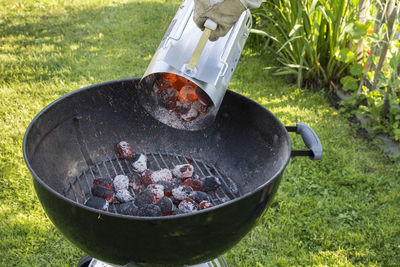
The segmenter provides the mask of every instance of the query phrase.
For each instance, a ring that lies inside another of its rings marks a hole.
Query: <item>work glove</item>
[[[197,25],[200,29],[204,30],[204,24],[207,19],[211,19],[213,21],[218,25],[216,30],[212,31],[209,38],[210,41],[216,41],[220,37],[225,36],[227,33],[236,22],[239,18],[243,11],[249,8],[256,8],[260,6],[262,0],[194,0],[195,5],[194,12],[194,20]]]

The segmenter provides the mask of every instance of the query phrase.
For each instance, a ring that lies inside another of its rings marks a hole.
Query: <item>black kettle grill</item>
[[[48,216],[57,228],[73,243],[91,256],[106,262],[123,265],[129,262],[159,266],[195,264],[216,258],[234,246],[251,230],[265,211],[278,187],[283,172],[291,156],[307,155],[312,159],[320,159],[322,155],[322,146],[317,136],[311,128],[300,123],[295,127],[286,127],[269,111],[257,103],[239,94],[228,91],[223,101],[217,117],[211,127],[200,131],[180,131],[162,124],[147,113],[139,103],[137,93],[140,86],[140,79],[129,79],[102,83],[77,90],[60,98],[46,107],[33,119],[26,132],[23,144],[23,152],[26,163],[33,176],[35,190]],[[109,176],[130,171],[129,166],[115,156],[115,144],[122,140],[128,141],[137,152],[145,152],[154,166],[167,167],[171,164],[192,161],[200,175],[215,174],[223,181],[221,191],[216,193],[214,199],[215,207],[193,213],[164,217],[142,217],[122,215],[114,211],[102,211],[87,207],[83,203],[90,195],[90,184],[97,175]],[[288,131],[295,131],[301,134],[310,151],[293,151]]]

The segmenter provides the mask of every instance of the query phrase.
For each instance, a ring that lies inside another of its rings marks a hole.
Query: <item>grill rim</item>
[[[42,186],[57,197],[73,205],[100,215],[109,216],[117,218],[122,218],[131,220],[150,221],[156,221],[173,220],[177,218],[192,216],[196,216],[222,208],[231,204],[249,197],[257,193],[265,188],[279,177],[281,176],[284,170],[289,163],[292,147],[290,136],[286,128],[282,123],[273,113],[257,102],[231,90],[227,90],[227,93],[232,94],[244,101],[248,101],[262,109],[277,122],[287,137],[286,156],[280,168],[266,181],[253,190],[244,194],[241,196],[207,209],[201,210],[194,213],[188,213],[170,216],[146,217],[134,216],[112,213],[92,208],[72,200],[64,196],[49,186],[41,179],[39,177],[33,169],[29,161],[29,158],[27,154],[27,140],[34,125],[39,118],[56,104],[67,99],[77,93],[102,86],[118,83],[129,82],[139,82],[142,78],[130,78],[128,79],[113,80],[91,85],[75,90],[55,100],[42,109],[33,119],[28,126],[23,139],[23,154],[25,162],[34,179]]]

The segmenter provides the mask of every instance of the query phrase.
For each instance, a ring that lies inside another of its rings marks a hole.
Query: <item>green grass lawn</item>
[[[74,266],[84,253],[64,238],[47,218],[35,194],[30,174],[24,162],[22,152],[22,140],[26,128],[35,115],[50,102],[73,90],[103,81],[142,76],[178,6],[180,1],[144,0],[140,1],[90,0],[73,1],[51,0],[0,0],[0,178],[0,266]],[[324,159],[315,163],[305,158],[293,158],[286,169],[284,178],[270,209],[251,232],[235,247],[224,256],[231,266],[400,266],[400,166],[393,163],[373,144],[358,136],[357,132],[341,114],[329,105],[323,92],[315,93],[297,88],[286,80],[272,75],[269,69],[275,61],[267,55],[261,56],[246,47],[229,88],[251,98],[267,107],[286,125],[293,125],[297,122],[308,123],[318,134],[324,147]],[[303,148],[301,138],[292,135],[294,149]]]

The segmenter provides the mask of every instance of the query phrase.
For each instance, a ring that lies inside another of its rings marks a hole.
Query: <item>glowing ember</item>
[[[101,177],[93,180],[91,191],[92,195],[85,201],[85,205],[101,210],[108,211],[114,211],[124,215],[141,216],[167,216],[188,213],[213,207],[214,203],[211,203],[211,195],[220,187],[221,183],[217,177],[211,175],[207,176],[199,177],[193,165],[188,163],[175,165],[172,169],[166,168],[156,170],[148,169],[147,164],[151,164],[146,155],[142,154],[132,153],[132,158],[121,156],[121,144],[117,149],[122,158],[127,162],[127,167],[132,166],[134,172],[128,175],[122,174],[118,174],[113,178],[108,177],[106,178]],[[121,141],[124,147],[131,147],[128,143]],[[187,162],[194,162],[189,158]]]
[[[196,93],[195,87],[194,87],[190,85],[187,85],[183,87],[182,88],[179,92],[179,101],[183,101],[186,100],[192,102],[194,102],[198,100],[198,97]]]
[[[160,78],[155,84],[156,89],[157,89],[159,104],[168,110],[176,113],[182,120],[191,121],[196,119],[199,115],[208,113],[208,108],[211,104],[211,102],[207,100],[204,92],[199,95],[201,89],[194,83],[180,76],[169,73],[163,73]]]

